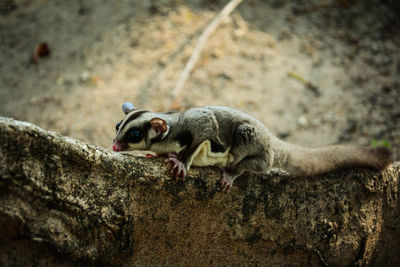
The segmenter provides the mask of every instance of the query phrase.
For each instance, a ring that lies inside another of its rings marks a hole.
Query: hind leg
[[[229,192],[233,184],[234,180],[246,171],[255,173],[259,173],[267,171],[271,168],[269,158],[265,153],[261,153],[258,155],[254,155],[248,156],[244,158],[238,163],[234,165],[228,167],[224,169],[220,181],[221,190]]]
[[[257,173],[267,171],[272,167],[273,155],[272,150],[267,148],[268,140],[263,131],[259,131],[256,127],[250,124],[241,124],[235,130],[232,148],[230,152],[234,157],[235,160],[224,169],[220,182],[222,190],[229,191],[235,179],[246,171]]]

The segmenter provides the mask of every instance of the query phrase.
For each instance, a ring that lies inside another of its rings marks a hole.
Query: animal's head
[[[123,103],[122,109],[126,116],[123,120],[116,124],[116,135],[114,139],[112,147],[114,151],[131,150],[148,150],[153,142],[162,140],[167,136],[169,129],[167,123],[156,114],[145,110],[137,110],[132,103]]]

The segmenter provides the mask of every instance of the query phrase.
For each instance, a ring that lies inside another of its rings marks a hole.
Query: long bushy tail
[[[296,175],[302,175],[306,176],[322,174],[342,169],[359,168],[363,168],[378,171],[383,169],[389,165],[392,161],[392,154],[390,150],[384,147],[373,148],[348,145],[335,145],[318,148],[306,148],[286,143],[283,143],[284,150],[283,155],[285,155],[284,160],[278,163],[279,167],[283,168],[291,174]]]

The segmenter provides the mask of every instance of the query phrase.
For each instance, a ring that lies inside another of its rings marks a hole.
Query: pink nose
[[[115,143],[112,145],[112,149],[117,152],[122,150],[122,146],[118,145],[120,144]]]

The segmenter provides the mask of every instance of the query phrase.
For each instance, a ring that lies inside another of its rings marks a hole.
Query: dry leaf
[[[33,61],[36,63],[38,63],[39,59],[42,58],[50,56],[50,53],[51,51],[47,43],[44,42],[36,46],[33,55]]]

